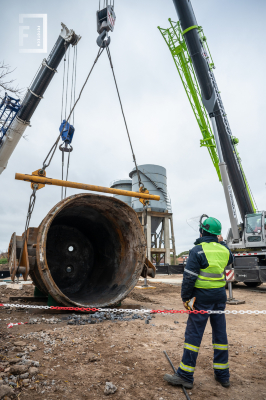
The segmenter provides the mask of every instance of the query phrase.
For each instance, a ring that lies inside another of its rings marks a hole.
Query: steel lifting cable
[[[70,53],[70,49],[69,47],[68,54],[67,70],[66,90],[66,95],[65,110],[65,118],[66,116],[67,110],[68,94],[68,89],[69,73],[69,67]]]
[[[63,128],[64,129],[72,114],[77,104],[81,97],[81,95],[85,87],[93,69],[98,60],[102,53],[104,49],[100,48],[98,52],[97,56],[89,73],[82,87],[78,97],[73,106],[67,119]],[[42,170],[45,171],[45,170],[50,164],[52,160],[59,141],[61,136],[61,133],[60,133],[55,142],[49,151],[44,161],[43,160],[43,165]],[[48,161],[48,163],[46,165],[47,159]]]
[[[132,153],[133,159],[138,177],[139,187],[144,187],[144,186],[141,181],[140,175],[136,160],[134,152],[133,147],[130,136],[127,123],[125,116],[121,99],[117,83],[114,71],[111,55],[109,47],[106,47],[107,54],[109,59],[112,72],[114,79],[115,84],[118,96],[121,109],[125,125],[129,141]]]
[[[27,244],[27,232],[29,225],[32,213],[35,205],[36,197],[36,193],[38,186],[37,184],[34,184],[32,193],[30,197],[27,215],[26,219],[25,228],[24,232],[25,232],[23,239],[21,251],[18,263],[18,268],[19,268],[21,261],[25,243]],[[64,85],[65,79],[65,66],[67,47],[65,50],[64,61],[63,80],[63,89],[62,96],[61,115],[61,119],[62,121],[63,105]],[[34,80],[37,75],[37,72],[34,78]]]
[[[61,122],[63,119],[64,99],[65,89],[65,84],[66,60],[66,56],[68,50],[68,61],[67,76],[66,81],[67,79],[66,92],[66,99],[65,103],[67,104],[67,96],[68,84],[69,66],[69,61],[70,47],[65,50],[64,61],[63,81],[62,95],[61,114]],[[62,174],[62,179],[63,181],[64,173],[64,152],[62,152],[62,171],[61,176]],[[61,201],[63,198],[63,186],[61,189]],[[66,105],[65,107],[65,118],[66,116]]]
[[[63,118],[63,104],[64,94],[65,78],[65,67],[66,57],[66,53],[67,49],[65,52],[64,61],[63,77],[63,81],[62,96],[61,112],[61,122]]]
[[[69,80],[70,62],[70,47],[68,50],[68,58],[66,80],[65,104],[65,110],[64,119],[66,119],[67,106],[68,98],[68,84]],[[74,47],[73,62],[72,70],[71,87],[70,110],[72,106],[73,81],[74,73],[74,66],[76,53],[75,51],[77,47],[76,46]],[[64,179],[64,151],[62,151],[62,170],[61,175],[63,181]],[[63,80],[63,86],[62,101],[61,120],[62,122],[63,109],[64,89],[64,78]],[[70,151],[68,154],[67,171],[66,175],[68,176],[69,163],[70,159]],[[63,200],[64,196],[64,189],[62,186],[61,191],[61,200]],[[65,62],[66,60],[66,56],[64,60]],[[65,72],[65,67],[64,69],[64,74]],[[65,188],[65,192],[66,194],[66,190]],[[74,111],[73,114],[74,116]]]
[[[77,46],[75,46],[74,49],[73,63],[72,70],[72,76],[71,91],[70,106],[70,110],[72,106],[72,97],[75,104],[76,86],[76,76],[77,56]],[[68,181],[69,170],[70,162],[70,158],[71,152],[68,152],[68,158],[66,174],[66,181]],[[75,112],[73,111],[72,122],[74,127],[74,120]],[[65,191],[64,198],[66,198],[67,188],[68,187],[65,187]]]
[[[100,48],[97,55],[96,59],[95,59],[91,69],[89,72],[87,77],[81,89],[78,97],[70,111],[70,112],[63,128],[63,131],[72,114],[77,104],[81,97],[81,95],[94,68],[96,64],[104,49]],[[32,213],[35,205],[36,197],[36,193],[38,186],[39,185],[35,184],[33,186],[33,191],[30,197],[29,205],[26,220],[25,229],[29,230],[28,229]],[[54,144],[49,151],[43,163],[42,171],[44,172],[45,170],[50,164],[52,160],[54,155],[61,136],[61,131]],[[27,231],[25,231],[24,237],[23,239],[22,248],[18,264],[18,269],[19,267],[21,262],[23,250],[26,243],[27,246]],[[50,159],[48,161],[48,159],[50,155]],[[48,163],[46,164],[47,159]]]
[[[144,188],[144,186],[141,180],[140,174],[136,160],[129,132],[128,127],[123,108],[122,102],[119,91],[114,71],[111,55],[110,50],[108,45],[106,49],[109,60],[117,92],[120,105],[125,125],[129,141],[136,170],[138,178],[139,188]],[[143,204],[144,234],[146,239],[146,243],[148,240],[147,223],[148,209],[147,211],[148,205],[149,204]],[[148,272],[146,267],[145,285],[147,282],[147,274]],[[147,255],[147,259],[149,259],[148,248],[148,246],[146,246],[147,252],[146,257]]]

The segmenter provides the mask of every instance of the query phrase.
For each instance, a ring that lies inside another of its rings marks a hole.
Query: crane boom
[[[190,0],[173,0],[180,22],[182,33],[185,39],[186,44],[197,78],[201,92],[202,101],[210,117],[214,119],[216,124],[219,138],[221,145],[224,160],[227,165],[230,180],[243,222],[246,214],[250,214],[254,212],[254,208],[250,196],[249,192],[234,146],[228,121],[225,114],[214,76],[213,71],[207,59],[208,55],[200,37],[197,21]]]
[[[217,152],[216,145],[210,124],[207,112],[202,102],[200,89],[196,78],[195,73],[182,32],[179,22],[173,22],[170,18],[169,20],[171,27],[167,29],[165,29],[158,27],[165,41],[169,48],[188,98],[202,135],[203,139],[199,141],[201,147],[207,147],[208,151],[217,173],[219,179],[221,182],[221,176],[219,166],[219,160]]]
[[[0,174],[3,172],[7,165],[8,161],[12,154],[16,146],[23,135],[25,130],[30,123],[30,119],[35,111],[56,71],[57,68],[70,44],[76,45],[80,38],[73,30],[69,30],[63,23],[61,32],[48,58],[44,59],[40,67],[21,104],[21,106],[12,123],[4,133],[4,135],[1,139],[0,146]]]

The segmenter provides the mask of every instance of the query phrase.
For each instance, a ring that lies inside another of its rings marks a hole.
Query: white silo
[[[152,195],[160,195],[160,201],[150,200],[150,208],[154,211],[163,212],[166,210],[171,211],[171,204],[167,192],[167,181],[166,170],[163,166],[149,164],[137,166],[140,173],[140,177],[142,182]],[[132,180],[132,191],[139,191],[139,186],[137,173],[135,167],[129,175]],[[132,202],[132,208],[137,212],[142,210],[142,206],[138,199],[134,198]]]
[[[128,191],[132,191],[132,180],[126,179],[122,180],[121,178],[121,180],[117,180],[113,181],[110,185],[111,188],[119,189]],[[127,196],[119,195],[114,195],[112,196],[126,203],[127,204],[131,207],[132,207],[132,198]]]
[[[151,194],[160,196],[160,201],[151,200],[148,207],[147,218],[147,238],[148,258],[154,263],[159,264],[163,259],[165,264],[171,264],[171,258],[170,253],[173,253],[174,257],[174,265],[175,263],[175,245],[173,223],[173,217],[170,198],[167,191],[167,178],[166,169],[162,166],[150,164],[138,166],[141,181]],[[143,212],[143,207],[138,198],[132,198],[132,207],[137,213],[140,219],[142,218]],[[139,192],[139,184],[136,169],[134,168],[129,175],[132,180],[132,191]]]

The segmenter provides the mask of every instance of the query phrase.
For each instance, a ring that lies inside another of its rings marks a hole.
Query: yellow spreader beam
[[[105,187],[93,185],[74,182],[43,177],[38,175],[36,170],[32,175],[17,173],[15,175],[15,180],[21,180],[30,182],[33,184],[38,184],[38,189],[42,188],[45,185],[53,185],[57,186],[74,188],[98,192],[108,193],[121,195],[126,196],[133,197],[150,200],[154,200],[159,201],[161,196],[147,194],[142,192],[136,192],[123,190]]]

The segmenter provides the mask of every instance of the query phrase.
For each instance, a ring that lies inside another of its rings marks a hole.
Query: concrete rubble
[[[105,388],[104,390],[104,394],[106,395],[113,394],[117,391],[117,387],[111,382],[106,382]]]

